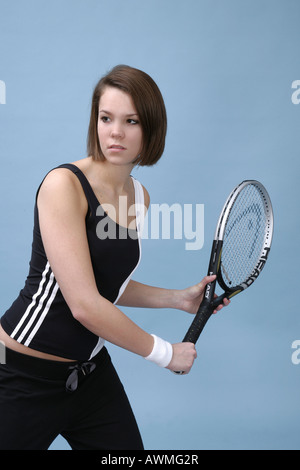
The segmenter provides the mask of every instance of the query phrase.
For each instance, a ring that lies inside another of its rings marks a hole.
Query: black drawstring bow
[[[66,388],[67,392],[73,392],[78,388],[79,373],[82,373],[84,377],[85,376],[89,375],[96,368],[96,364],[93,362],[83,362],[85,363],[77,364],[74,366],[69,367],[69,370],[72,371],[69,376],[66,382]]]

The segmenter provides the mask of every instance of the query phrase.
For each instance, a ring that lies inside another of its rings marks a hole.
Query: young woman
[[[147,286],[132,280],[133,273],[140,260],[141,227],[149,202],[149,195],[139,182],[130,176],[135,165],[154,165],[163,154],[166,131],[166,113],[161,93],[152,79],[142,71],[126,66],[118,66],[100,80],[94,91],[88,137],[88,157],[71,164],[62,165],[47,174],[37,192],[30,271],[23,290],[1,319],[0,340],[6,345],[6,362],[0,366],[0,449],[46,449],[59,434],[65,437],[73,449],[143,449],[142,440],[129,402],[104,345],[105,340],[169,369],[189,372],[196,357],[195,345],[188,343],[171,344],[142,330],[121,311],[119,306],[128,306],[158,308],[174,308],[195,314],[203,295],[203,289],[212,277],[206,277],[198,285],[182,290],[170,290]]]

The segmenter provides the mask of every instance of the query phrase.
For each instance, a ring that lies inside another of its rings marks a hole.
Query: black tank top
[[[6,333],[20,343],[36,350],[50,354],[75,360],[85,360],[90,359],[96,355],[104,345],[104,340],[95,335],[75,320],[59,288],[46,256],[40,232],[37,203],[34,209],[34,224],[32,250],[29,272],[25,285],[17,298],[1,319],[1,324]],[[86,218],[86,230],[93,268],[97,287],[101,295],[113,303],[117,301],[124,291],[140,260],[141,254],[141,232],[140,228],[143,222],[144,208],[144,194],[142,186],[137,180],[132,177],[135,190],[136,230],[124,228],[111,220],[103,210],[83,172],[73,164],[65,164],[58,167],[70,169],[79,179],[85,194],[88,204],[88,210]],[[114,236],[109,236],[105,238],[105,234],[99,237],[98,224],[102,227],[115,225]]]

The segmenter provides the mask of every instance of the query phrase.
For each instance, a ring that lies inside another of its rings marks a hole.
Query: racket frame
[[[264,186],[259,182],[255,180],[245,180],[238,185],[229,195],[223,207],[218,221],[212,247],[208,271],[208,275],[216,275],[217,279],[212,282],[207,284],[204,293],[204,297],[192,323],[182,342],[191,342],[195,344],[212,313],[223,301],[226,298],[230,299],[234,296],[248,288],[257,278],[261,272],[267,260],[271,246],[273,230],[273,211],[270,198]],[[255,267],[247,280],[239,285],[232,288],[228,288],[223,280],[220,266],[224,235],[228,218],[231,210],[237,198],[241,192],[247,185],[254,185],[259,192],[264,203],[264,208],[267,221],[265,229],[264,243],[263,245]],[[221,296],[214,298],[216,285],[216,280],[224,291]]]

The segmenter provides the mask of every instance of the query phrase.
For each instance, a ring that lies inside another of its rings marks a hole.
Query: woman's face
[[[139,117],[135,108],[134,104],[130,95],[115,87],[106,87],[100,99],[99,105],[98,126],[98,136],[102,152],[106,160],[117,165],[132,165],[141,152],[143,141],[143,135],[142,128],[139,122]]]

